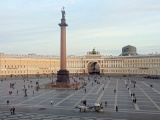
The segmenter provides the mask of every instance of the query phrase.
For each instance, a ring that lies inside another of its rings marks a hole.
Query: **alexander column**
[[[58,84],[59,82],[63,83],[61,82],[66,83],[64,82],[68,83],[70,82],[69,77],[69,71],[66,70],[66,28],[68,25],[66,22],[65,15],[64,6],[61,11],[62,12],[62,16],[61,23],[57,24],[61,27],[61,36],[60,34],[61,38],[60,51],[60,69],[57,73],[57,80]]]

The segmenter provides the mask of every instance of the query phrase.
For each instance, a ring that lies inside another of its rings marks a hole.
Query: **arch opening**
[[[100,67],[98,63],[96,62],[90,62],[88,65],[88,73],[91,74],[100,74]]]

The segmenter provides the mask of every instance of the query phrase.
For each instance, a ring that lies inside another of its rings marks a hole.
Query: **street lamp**
[[[156,68],[156,78],[157,76],[158,70]]]
[[[52,85],[53,83],[53,70],[51,74],[52,74]]]
[[[76,73],[76,78],[78,78],[78,69]]]
[[[38,73],[38,89],[39,87],[39,71]]]
[[[28,81],[28,68],[29,64],[28,63],[28,58],[27,61],[27,77],[26,75]]]

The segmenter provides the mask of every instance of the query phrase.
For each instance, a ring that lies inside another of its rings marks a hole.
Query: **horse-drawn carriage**
[[[97,102],[98,103],[93,104],[95,105],[93,106],[95,111],[98,112],[102,112],[103,110],[102,102],[101,104]]]
[[[96,103],[92,106],[84,106],[78,105],[74,108],[78,108],[80,111],[81,112],[95,111],[98,112],[103,112],[103,108],[102,104],[101,104],[97,102],[98,103]]]

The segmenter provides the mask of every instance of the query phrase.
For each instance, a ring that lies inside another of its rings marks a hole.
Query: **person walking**
[[[107,101],[105,101],[105,106],[107,106]]]
[[[51,100],[51,104],[52,106],[52,102]]]
[[[13,108],[11,108],[10,110],[11,116],[13,112]]]
[[[135,97],[135,104],[137,100]]]
[[[9,104],[9,100],[7,100],[7,106]]]
[[[118,111],[118,107],[116,105],[116,113]]]
[[[135,97],[135,93],[133,93],[133,97]]]
[[[15,113],[15,108],[13,106],[12,110],[13,108],[13,116]]]
[[[84,99],[83,104],[86,106],[87,101],[85,100]]]

